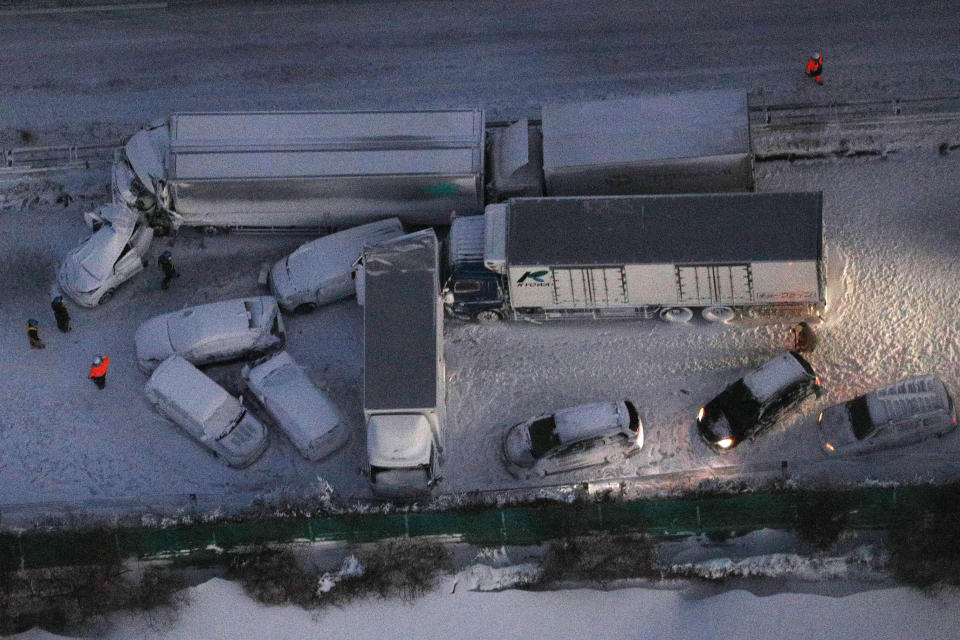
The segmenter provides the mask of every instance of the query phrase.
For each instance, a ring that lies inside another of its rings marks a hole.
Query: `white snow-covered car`
[[[248,388],[257,401],[305,458],[315,461],[330,455],[345,445],[349,439],[349,431],[339,411],[329,398],[315,386],[306,374],[285,350],[243,367],[241,372]]]
[[[197,366],[268,352],[282,347],[285,339],[285,328],[275,299],[268,295],[230,300],[196,306],[150,318],[140,325],[134,335],[138,365],[145,373],[149,373],[170,356],[176,353]]]
[[[145,395],[159,413],[183,428],[188,434],[232,467],[241,468],[252,464],[265,450],[269,443],[267,430],[261,422],[244,408],[241,402],[180,356],[173,355],[157,367],[145,386]]]
[[[541,415],[509,428],[503,438],[502,451],[507,469],[515,477],[527,479],[610,462],[610,456],[625,446],[643,449],[643,428],[638,411],[632,401],[591,403],[560,410],[554,413]]]
[[[354,295],[355,287],[352,275],[353,267],[364,247],[374,245],[404,235],[402,224],[398,218],[390,218],[337,232],[309,242],[301,246],[290,255],[274,265],[269,274],[269,287],[283,310],[302,312]]]
[[[828,455],[860,454],[915,443],[934,435],[941,436],[957,428],[957,412],[943,382],[931,375],[907,378],[881,387],[846,402],[829,407],[819,414],[818,429],[824,451]]]
[[[124,206],[109,204],[101,207],[99,215],[103,221],[103,225],[66,256],[58,273],[58,282],[62,291],[78,304],[85,307],[94,307],[109,300],[118,286],[144,269],[146,256],[153,238],[153,232],[141,215]]]

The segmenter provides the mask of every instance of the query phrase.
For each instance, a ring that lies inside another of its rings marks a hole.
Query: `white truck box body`
[[[648,305],[702,307],[714,305],[740,306],[775,304],[822,305],[825,301],[822,278],[822,199],[820,193],[774,193],[766,194],[733,194],[515,199],[493,211],[486,228],[486,267],[509,276],[509,302],[514,309],[537,308],[544,310],[626,308]]]
[[[378,494],[393,497],[409,497],[429,492],[441,448],[445,390],[442,342],[443,316],[439,293],[439,253],[437,240],[433,230],[428,229],[364,249],[362,272],[364,296],[364,412],[367,422],[368,458],[372,475],[380,473],[382,482],[372,482],[372,488]]]
[[[171,115],[167,124],[169,140],[163,161],[167,193],[160,200],[176,215],[177,223],[195,226],[351,226],[394,216],[413,224],[448,224],[451,212],[481,212],[483,204],[485,115],[481,109],[415,111],[180,113]],[[137,176],[145,173],[129,158]]]
[[[754,185],[746,93],[731,91],[703,91],[677,94],[652,95],[544,106],[542,110],[543,164],[546,192],[548,196],[682,193],[704,193],[752,190]]]

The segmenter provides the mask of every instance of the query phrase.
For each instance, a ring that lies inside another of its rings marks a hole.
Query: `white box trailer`
[[[487,207],[482,228],[471,218],[455,219],[451,237],[459,239],[451,254],[452,276],[445,289],[444,300],[450,314],[482,319],[511,314],[551,318],[569,316],[614,317],[660,315],[666,319],[689,319],[696,308],[709,320],[730,319],[748,312],[769,312],[815,318],[825,309],[822,237],[822,195],[818,193],[788,193],[542,198],[519,198]],[[476,247],[480,241],[463,239],[469,234],[483,233],[483,265],[477,264],[476,250],[464,251],[463,246]]]
[[[442,445],[445,391],[445,378],[442,343],[443,315],[439,294],[439,257],[437,240],[433,230],[429,229],[365,248],[358,277],[363,277],[364,332],[364,413],[367,425],[367,443],[370,485],[376,495],[394,498],[411,498],[429,493],[437,481]]]
[[[148,208],[157,205],[152,214],[172,226],[231,227],[346,227],[395,216],[410,224],[448,224],[451,212],[481,212],[483,205],[485,123],[482,109],[459,110],[178,113],[131,136],[114,169],[115,193],[130,204]]]
[[[701,91],[664,95],[645,95],[625,98],[543,106],[542,112],[543,171],[547,196],[706,193],[754,190],[747,98],[745,93],[733,91]]]

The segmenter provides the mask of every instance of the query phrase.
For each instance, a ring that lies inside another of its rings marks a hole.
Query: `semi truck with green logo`
[[[826,293],[822,237],[822,194],[816,193],[741,193],[641,196],[602,196],[511,199],[505,203],[488,205],[483,215],[454,218],[448,242],[450,274],[443,291],[444,306],[450,316],[480,320],[523,317],[545,319],[576,317],[603,318],[657,317],[670,321],[689,321],[697,311],[705,321],[721,321],[768,315],[816,320],[825,311]]]

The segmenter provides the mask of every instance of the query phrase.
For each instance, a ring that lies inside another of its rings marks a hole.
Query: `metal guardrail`
[[[767,104],[762,94],[753,93],[748,96],[750,127],[800,127],[835,122],[852,122],[866,118],[891,117],[915,118],[937,114],[960,113],[960,95],[816,103],[789,103]],[[98,144],[19,147],[0,150],[0,175],[72,168],[81,168],[110,162],[115,151],[122,145],[118,144]],[[508,126],[510,121],[490,121],[485,124],[491,128]],[[539,124],[540,120],[532,119],[530,124]]]
[[[0,534],[0,571],[96,563],[115,559],[179,557],[252,545],[322,542],[363,543],[398,537],[446,536],[479,545],[531,545],[566,536],[590,533],[645,533],[659,537],[699,534],[741,534],[762,528],[791,529],[805,511],[818,508],[827,493],[799,491],[685,499],[624,502],[601,502],[581,501],[522,507],[421,513],[355,514],[321,517],[276,517],[256,520],[182,523],[166,527],[116,527],[79,531],[53,531],[35,530]],[[956,487],[919,486],[895,488],[870,488],[828,493],[832,504],[845,512],[849,529],[882,529],[903,518],[906,508],[913,513],[934,511],[944,505],[945,490],[955,492]]]

